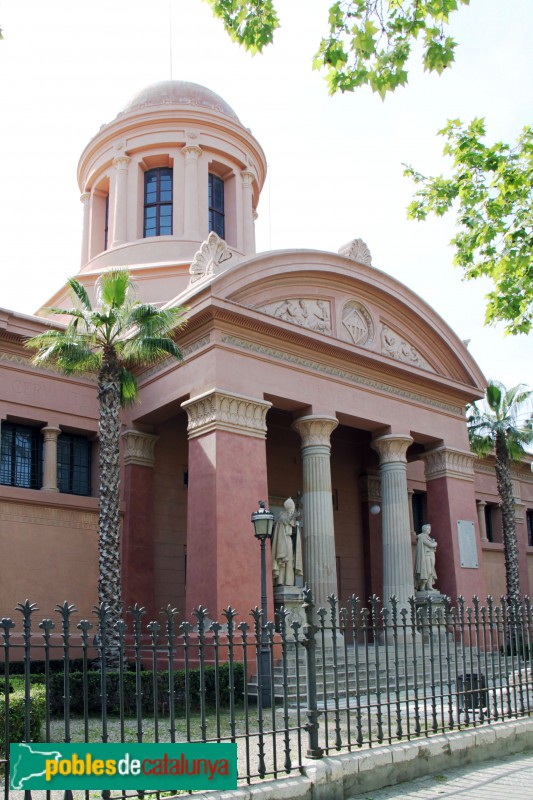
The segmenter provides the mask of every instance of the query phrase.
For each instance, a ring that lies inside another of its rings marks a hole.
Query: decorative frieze
[[[425,463],[425,471],[426,481],[430,481],[443,477],[451,477],[463,480],[474,481],[474,462],[477,458],[472,452],[456,450],[443,446],[425,453],[420,456]]]
[[[207,239],[196,253],[189,269],[191,276],[191,284],[199,280],[211,277],[223,271],[228,268],[221,266],[234,256],[225,241],[218,236],[215,232],[211,231]]]
[[[400,362],[429,371],[434,372],[432,367],[428,363],[412,345],[387,326],[383,325],[381,332],[381,350],[382,354]]]
[[[372,259],[370,251],[365,242],[361,238],[357,238],[344,245],[338,250],[339,254],[354,261],[368,266],[372,266]]]
[[[281,302],[277,301],[257,308],[257,310],[287,322],[319,332],[331,334],[331,309],[330,302],[320,299],[292,298],[294,299],[286,299]]]
[[[122,434],[122,438],[124,445],[124,464],[128,465],[132,464],[144,466],[153,467],[155,462],[155,446],[159,438],[159,436],[142,432],[137,430],[129,429]]]
[[[6,501],[0,501],[0,522],[12,525],[16,523],[26,524],[32,528],[36,526],[47,526],[55,528],[63,528],[78,529],[97,532],[98,528],[98,510],[82,510],[49,506],[42,503],[22,503]]]
[[[342,311],[342,321],[341,334],[342,338],[355,344],[362,347],[370,347],[374,339],[374,326],[371,315],[365,307],[359,302],[353,300],[346,303]]]
[[[272,403],[265,401],[217,390],[213,390],[187,401],[182,404],[188,415],[188,433],[190,439],[215,430],[224,430],[257,438],[265,438],[267,429],[266,422],[266,415]]]

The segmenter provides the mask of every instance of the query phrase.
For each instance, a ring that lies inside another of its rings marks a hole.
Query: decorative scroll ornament
[[[232,253],[225,241],[218,236],[215,232],[211,231],[207,239],[196,253],[189,269],[191,276],[191,283],[202,279],[211,277],[223,271],[222,265],[227,261],[232,258]]]
[[[331,334],[331,314],[330,301],[298,298],[294,298],[267,304],[256,309],[276,318],[319,332]]]
[[[401,362],[429,371],[434,372],[432,368],[428,363],[413,346],[388,327],[383,324],[381,334],[381,350],[382,354]]]
[[[372,257],[369,249],[365,242],[361,239],[357,238],[342,246],[338,251],[340,255],[365,265],[372,266]]]
[[[374,337],[374,325],[371,317],[367,309],[361,304],[356,301],[350,301],[344,307],[342,313],[342,335],[345,340],[350,341],[359,346],[368,347],[373,343]]]

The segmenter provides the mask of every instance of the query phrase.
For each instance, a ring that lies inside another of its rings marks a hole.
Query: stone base
[[[428,643],[430,639],[430,632],[428,616],[428,602],[431,598],[432,614],[432,628],[431,632],[434,641],[440,636],[445,636],[446,632],[446,628],[444,624],[444,610],[447,597],[436,590],[418,590],[415,595],[415,604],[417,611],[417,615],[420,621],[417,626],[422,635],[424,643]]]
[[[274,587],[274,600],[275,610],[277,611],[283,606],[289,613],[287,619],[287,633],[290,638],[294,634],[290,626],[293,621],[299,622],[302,627],[299,632],[299,638],[303,636],[302,630],[306,622],[305,612],[303,606],[304,601],[302,588],[297,586],[285,586],[279,585]]]

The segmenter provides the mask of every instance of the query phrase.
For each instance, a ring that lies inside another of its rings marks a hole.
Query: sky
[[[230,41],[206,3],[196,0],[0,0],[0,23],[5,39],[0,44],[0,307],[32,315],[79,268],[82,214],[76,168],[82,149],[103,124],[111,121],[133,95],[149,84],[171,78],[202,83],[223,97],[260,142],[268,160],[269,175],[259,204],[256,234],[258,251],[286,248],[306,248],[335,251],[354,238],[363,238],[372,253],[373,265],[403,282],[430,304],[463,340],[470,340],[469,348],[487,378],[499,379],[509,387],[521,382],[532,386],[533,337],[504,337],[502,327],[484,327],[485,295],[491,285],[482,281],[463,282],[448,244],[454,233],[453,218],[418,223],[407,220],[406,209],[415,188],[403,174],[404,162],[429,175],[447,171],[442,138],[435,135],[450,118],[486,117],[489,140],[515,141],[525,124],[532,124],[533,78],[530,35],[533,25],[532,0],[475,0],[452,17],[451,33],[459,44],[454,67],[440,76],[424,73],[418,59],[412,61],[408,85],[383,101],[367,88],[330,98],[323,75],[311,69],[311,60],[326,29],[328,0],[277,0],[281,23],[273,45],[255,58]]]

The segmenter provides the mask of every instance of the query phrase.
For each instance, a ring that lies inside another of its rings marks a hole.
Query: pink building
[[[88,143],[79,161],[78,178],[83,206],[82,254],[78,278],[92,293],[97,277],[110,267],[128,266],[144,301],[188,306],[188,324],[178,337],[186,358],[180,364],[167,362],[140,375],[140,402],[123,416],[123,591],[125,604],[142,603],[152,616],[169,602],[184,614],[201,604],[214,616],[230,604],[244,615],[259,602],[259,550],[249,519],[261,498],[278,511],[286,498],[302,490],[304,575],[320,603],[333,592],[344,602],[349,595],[396,595],[403,603],[413,592],[413,546],[422,524],[429,521],[437,543],[437,589],[453,597],[505,593],[504,559],[495,475],[490,460],[480,462],[469,450],[464,405],[482,396],[486,381],[462,342],[438,315],[410,289],[372,266],[370,251],[358,238],[333,253],[305,249],[255,253],[254,225],[266,171],[266,158],[258,142],[223,99],[199,85],[170,80],[144,89]],[[86,616],[97,599],[97,403],[94,381],[61,376],[32,366],[23,340],[46,328],[46,319],[0,309],[0,409],[1,431],[0,512],[0,614],[10,614],[15,603],[29,597],[45,611],[67,598]],[[522,592],[533,590],[533,477],[527,462],[514,468]],[[43,305],[69,305],[64,286]]]

